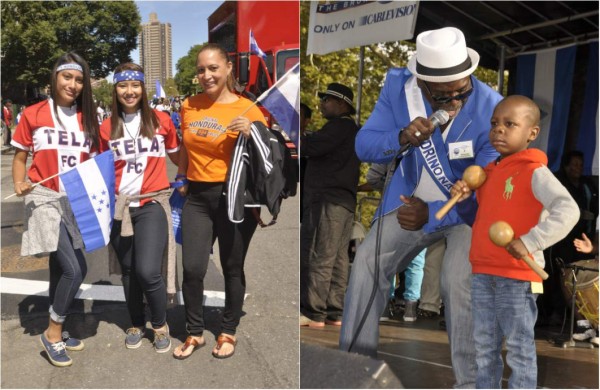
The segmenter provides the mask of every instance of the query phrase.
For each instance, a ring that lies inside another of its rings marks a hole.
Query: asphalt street
[[[47,282],[48,278],[47,257],[19,257],[20,237],[23,227],[23,202],[17,197],[4,200],[12,191],[11,165],[13,153],[4,151],[1,157],[1,251],[2,269],[1,278],[1,388],[299,388],[299,329],[298,325],[299,293],[299,228],[298,219],[299,197],[285,199],[277,224],[256,231],[246,259],[245,271],[247,284],[244,315],[238,328],[236,353],[232,358],[219,360],[212,357],[211,352],[218,334],[224,294],[223,280],[216,242],[215,252],[206,277],[205,312],[207,324],[207,346],[198,350],[187,360],[181,361],[172,358],[171,350],[186,339],[185,318],[182,304],[170,304],[167,315],[172,341],[170,353],[157,354],[152,347],[150,333],[140,349],[129,350],[124,347],[124,332],[130,325],[122,293],[120,276],[108,274],[107,250],[103,249],[86,255],[89,271],[64,327],[74,336],[83,339],[86,346],[83,351],[70,353],[74,365],[66,368],[56,368],[49,363],[40,344],[39,336],[46,327],[48,320]],[[178,279],[181,284],[181,252],[178,248]],[[267,209],[262,208],[263,219],[269,220]],[[168,169],[174,177],[174,166]]]

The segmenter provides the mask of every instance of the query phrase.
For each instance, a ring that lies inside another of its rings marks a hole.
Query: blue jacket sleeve
[[[369,118],[358,133],[355,142],[355,148],[358,158],[362,161],[380,163],[388,163],[393,159],[400,147],[398,139],[400,129],[407,124],[398,124],[394,112],[394,108],[391,103],[397,99],[398,89],[404,84],[400,78],[401,74],[401,70],[397,69],[392,69],[388,73],[377,102]]]

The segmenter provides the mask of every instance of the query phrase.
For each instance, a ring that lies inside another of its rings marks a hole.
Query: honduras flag
[[[298,148],[299,141],[299,119],[300,101],[299,94],[300,80],[299,75],[300,69],[299,62],[293,67],[271,87],[261,95],[257,99],[275,118],[279,124]]]
[[[546,152],[549,162],[548,167],[553,171],[557,171],[560,167],[567,131],[568,120],[572,91],[572,86],[575,63],[576,45],[566,47],[549,49],[517,56],[517,76],[515,92],[533,99],[539,106],[541,110],[541,130],[537,139],[529,146],[538,148]]]
[[[160,80],[156,80],[156,97],[159,98],[166,98],[166,94],[159,81]]]
[[[112,151],[107,151],[91,159],[87,160],[61,175],[61,179],[69,200],[87,252],[93,251],[108,245],[115,208],[115,180],[114,157]]]
[[[250,47],[250,51],[252,54],[256,54],[264,58],[268,57],[267,56],[260,48],[258,45],[254,36],[252,30],[250,30],[249,35],[250,42],[249,47]]]
[[[577,149],[583,152],[584,156],[584,175],[599,175],[599,161],[598,157],[599,141],[599,127],[598,129],[599,119],[598,115],[599,107],[599,92],[598,87],[599,77],[598,73],[599,65],[599,44],[597,41],[589,44],[589,60],[586,78],[585,95],[580,121],[577,144]]]

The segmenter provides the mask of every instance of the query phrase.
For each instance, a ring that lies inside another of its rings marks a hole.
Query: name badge
[[[471,140],[465,141],[453,143],[449,143],[449,159],[452,160],[458,159],[473,158],[474,156],[472,141]]]

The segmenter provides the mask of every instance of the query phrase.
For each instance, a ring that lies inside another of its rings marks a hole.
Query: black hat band
[[[471,60],[469,56],[467,56],[466,60],[459,64],[455,66],[447,68],[430,68],[420,64],[417,60],[416,65],[416,69],[418,74],[426,76],[444,76],[455,75],[467,70],[471,67]]]

